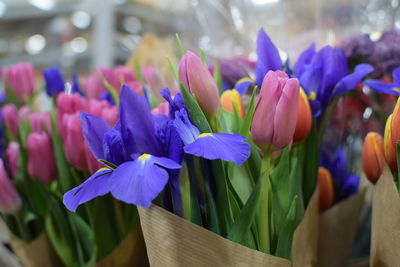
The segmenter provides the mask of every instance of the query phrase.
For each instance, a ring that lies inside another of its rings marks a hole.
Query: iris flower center
[[[147,153],[143,154],[140,156],[139,155],[139,159],[143,162],[147,160],[150,156],[150,154],[145,154]]]
[[[203,133],[199,134],[197,138],[199,138],[207,136],[212,136],[212,134],[210,133]]]

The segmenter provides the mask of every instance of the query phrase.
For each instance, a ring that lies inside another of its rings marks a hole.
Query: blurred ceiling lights
[[[43,36],[39,34],[35,34],[27,39],[25,43],[25,51],[32,55],[39,54],[44,49],[46,45],[46,41],[44,37]]]
[[[48,11],[54,8],[56,3],[56,1],[54,0],[28,0],[30,4],[38,8],[43,10]]]
[[[70,47],[72,51],[73,52],[79,54],[77,53],[82,53],[86,51],[88,47],[88,42],[85,38],[81,37],[77,37],[70,41]]]
[[[142,27],[142,22],[141,24],[140,20],[135,17],[131,16],[127,17],[123,20],[123,26],[126,31],[133,34],[139,33]]]
[[[74,26],[80,29],[84,29],[88,28],[91,22],[91,18],[89,14],[87,12],[83,11],[77,11],[72,14],[71,19]]]

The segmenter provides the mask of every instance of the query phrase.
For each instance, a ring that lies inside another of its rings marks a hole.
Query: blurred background
[[[368,33],[373,38],[379,38],[381,31],[388,29],[400,29],[399,0],[341,0],[331,1],[309,0],[100,0],[0,0],[0,65],[6,65],[21,61],[33,62],[40,69],[55,65],[59,65],[65,74],[69,74],[72,70],[86,74],[96,66],[111,66],[123,63],[129,58],[133,51],[144,53],[156,51],[154,58],[175,53],[175,32],[181,36],[186,49],[203,49],[207,55],[225,58],[236,56],[247,56],[254,59],[255,39],[259,27],[263,26],[279,48],[283,58],[290,57],[291,61],[295,60],[298,53],[308,46],[312,39],[320,46],[327,44],[335,44],[354,33]],[[141,41],[145,42],[148,51],[142,51],[139,45]]]

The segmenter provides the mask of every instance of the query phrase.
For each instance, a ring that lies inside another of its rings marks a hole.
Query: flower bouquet
[[[172,95],[168,88],[159,91],[165,101],[160,103],[154,91],[146,89],[139,93],[127,84],[123,84],[118,98],[114,88],[110,89],[112,100],[119,108],[119,117],[114,126],[101,117],[81,111],[79,117],[86,143],[92,154],[103,166],[82,183],[64,194],[63,203],[71,211],[81,212],[94,199],[111,195],[117,200],[137,206],[151,266],[211,266],[241,265],[248,266],[267,264],[274,266],[312,266],[317,264],[319,212],[332,204],[334,183],[341,182],[347,191],[354,192],[358,185],[358,179],[333,180],[327,168],[319,169],[324,132],[334,105],[339,95],[355,88],[360,81],[373,70],[366,64],[357,65],[353,73],[349,73],[344,51],[327,46],[316,53],[314,45],[301,54],[292,71],[287,61],[284,65],[277,49],[261,28],[257,41],[257,61],[254,80],[249,77],[239,80],[233,90],[224,90],[220,67],[215,63],[210,73],[206,57],[189,52],[185,53],[182,44],[178,41],[182,57],[177,68],[171,61],[169,63],[181,91]],[[245,97],[250,97],[247,107],[242,103]]]

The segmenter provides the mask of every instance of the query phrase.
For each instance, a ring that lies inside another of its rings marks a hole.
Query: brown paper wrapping
[[[170,266],[179,267],[207,267],[211,266],[215,267],[222,266],[272,266],[281,267],[292,266],[292,263],[288,260],[269,255],[243,246],[239,244],[232,242],[203,228],[189,222],[163,209],[153,205],[148,209],[138,208],[149,260],[152,267]],[[316,261],[318,235],[318,194],[314,194],[307,210],[304,218],[297,229],[294,236],[292,252],[293,266],[314,266]]]
[[[351,249],[356,232],[361,212],[364,203],[365,191],[365,187],[357,194],[339,203],[320,215],[319,227],[318,258],[318,266],[331,267],[336,267],[345,266],[349,259]]]
[[[371,249],[370,266],[400,266],[400,199],[398,191],[394,182],[393,176],[386,165],[382,175],[374,187],[372,209],[372,222],[371,245]]]
[[[140,226],[138,226],[119,244],[117,248],[108,255],[105,258],[95,265],[95,267],[144,267],[149,266],[147,257],[146,248],[144,242],[142,231]]]
[[[40,234],[37,238],[32,241],[28,243],[24,241],[10,233],[10,244],[14,252],[17,256],[24,267],[55,267],[64,266],[61,262],[53,248],[50,243],[46,234],[44,233]]]

